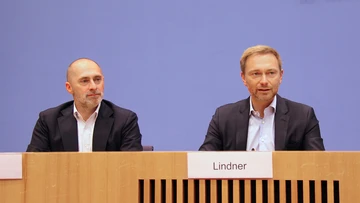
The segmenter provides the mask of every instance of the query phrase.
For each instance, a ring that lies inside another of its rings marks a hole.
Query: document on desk
[[[262,178],[269,179],[273,177],[273,171],[272,152],[188,152],[187,156],[188,162],[188,178],[203,179],[201,178],[207,179],[225,178],[246,179],[253,178],[251,179]]]
[[[22,179],[22,154],[20,153],[0,153],[0,179]]]

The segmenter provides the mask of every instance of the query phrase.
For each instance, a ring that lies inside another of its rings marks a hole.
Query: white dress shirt
[[[84,120],[81,115],[77,110],[75,104],[74,105],[74,117],[77,119],[78,136],[79,152],[92,152],[93,138],[93,134],[95,123],[97,118],[101,103],[100,102],[95,112],[85,121]]]
[[[275,96],[272,102],[268,107],[264,109],[264,116],[262,119],[259,112],[255,111],[252,105],[251,96],[250,99],[250,110],[249,114],[250,116],[249,120],[247,146],[247,151],[274,151],[275,149],[274,143],[275,135],[275,123],[274,121],[276,109],[276,104],[277,98]]]

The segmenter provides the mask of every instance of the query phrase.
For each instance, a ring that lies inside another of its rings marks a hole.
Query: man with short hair
[[[224,105],[216,109],[209,126],[205,140],[199,150],[206,151],[240,150],[255,151],[294,150],[325,150],[320,133],[319,123],[312,107],[283,98],[277,94],[280,85],[282,81],[283,72],[281,58],[277,51],[269,46],[258,45],[249,48],[245,50],[240,60],[241,72],[241,77],[244,84],[248,89],[250,96],[246,99],[230,104]]]
[[[30,144],[28,145],[27,152],[72,151],[86,152],[99,151],[142,151],[141,140],[142,136],[139,129],[137,115],[131,111],[117,106],[109,101],[103,99],[104,85],[104,77],[100,66],[93,60],[86,58],[80,58],[70,64],[67,71],[67,75],[66,90],[73,96],[73,100],[41,112],[34,128]]]

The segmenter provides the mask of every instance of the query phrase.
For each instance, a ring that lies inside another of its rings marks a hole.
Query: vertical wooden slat
[[[177,203],[183,203],[183,181],[182,179],[178,179],[176,180],[177,184]]]
[[[201,203],[205,203],[206,199],[206,187],[205,187],[206,185],[205,180],[199,180],[199,202]]]
[[[85,158],[89,160],[91,170],[90,171],[90,179],[91,187],[90,185],[91,197],[91,202],[106,202],[108,201],[107,197],[107,187],[108,173],[104,173],[104,171],[107,171],[107,156],[103,156],[100,154],[95,153],[94,155],[90,156],[88,155],[90,154],[84,154]],[[133,181],[131,186],[129,184],[129,188],[130,187],[134,186],[133,190],[132,190],[135,194],[139,194],[138,193],[137,181]]]
[[[228,180],[223,180],[221,181],[222,187],[222,202],[227,203],[229,201],[228,194]]]
[[[256,180],[256,202],[261,203],[263,202],[263,195],[262,184],[262,180]]]
[[[211,180],[210,183],[210,189],[211,187],[210,191],[211,195],[210,195],[211,197],[211,201],[209,202],[213,203],[217,203],[217,187],[216,180]]]
[[[304,202],[303,200],[304,203],[308,203],[310,202],[310,198],[309,185],[310,182],[306,180],[304,180],[303,183],[303,198]]]
[[[144,203],[150,203],[150,181],[147,179],[145,179],[144,182]]]
[[[286,203],[286,180],[280,180],[279,183],[280,187],[279,194],[280,203]]]
[[[332,181],[327,181],[327,189],[328,203],[334,203],[334,184],[333,186],[334,182]]]
[[[2,194],[0,197],[0,203],[15,202],[21,202],[21,203],[25,202],[25,196],[24,183],[20,180],[7,180],[5,181],[0,181],[0,194]]]
[[[322,198],[321,200],[322,195],[321,190],[321,180],[316,180],[315,183],[315,202],[318,203],[318,202],[321,203],[321,202]]]
[[[292,202],[298,202],[298,193],[297,180],[292,180],[291,183],[291,198]]]
[[[241,181],[238,180],[234,180],[233,183],[233,202],[236,203],[240,203],[240,186],[239,182]]]
[[[251,180],[247,180],[243,181],[246,183],[244,184],[245,190],[245,195],[244,193],[245,197],[245,202],[248,203],[246,202],[251,202]]]
[[[155,182],[155,202],[159,202],[160,203],[161,201],[161,179],[156,179]]]
[[[194,203],[194,180],[188,180],[188,202],[190,203]]]
[[[83,186],[79,188],[79,196],[78,201],[81,202],[91,202],[92,196],[91,198],[92,195],[90,187],[91,185],[91,167],[88,166],[91,164],[91,159],[86,158],[86,153],[80,153],[79,165],[76,170],[78,175],[80,185],[82,185]],[[81,171],[81,173],[78,172]],[[89,195],[84,195],[87,194]]]
[[[39,195],[42,194],[46,194],[43,187],[46,185],[46,178],[45,178],[47,166],[45,159],[38,156],[32,156],[34,157],[29,156],[28,163],[25,167],[27,171],[27,175],[22,177],[27,179],[23,186],[24,190],[15,192],[21,192],[25,197],[23,202],[28,202],[36,200],[37,203],[46,203],[47,200],[45,195]],[[0,200],[5,202],[5,198],[9,202],[15,202],[16,198],[11,198],[10,194],[11,195],[17,197],[16,193],[12,194],[9,190],[0,189]],[[66,184],[65,178],[71,179],[72,177],[70,173],[67,177],[63,177],[59,182],[62,186],[62,182]],[[75,169],[76,172],[72,174],[77,174],[76,173],[79,167],[74,167],[74,164],[69,166],[70,169]],[[70,188],[75,190],[78,188],[76,184],[69,185]],[[79,182],[80,177],[75,175],[73,182]],[[13,182],[13,180],[6,180],[2,183],[8,184]],[[34,182],[30,188],[29,183]],[[6,192],[4,196],[2,191]],[[59,192],[63,192],[60,188]],[[11,187],[15,186],[11,184]],[[68,191],[71,193],[71,190]]]
[[[172,194],[172,180],[170,179],[166,179],[166,203],[171,203],[172,201],[172,197],[173,199]]]
[[[268,202],[270,203],[274,203],[274,180],[268,180]]]

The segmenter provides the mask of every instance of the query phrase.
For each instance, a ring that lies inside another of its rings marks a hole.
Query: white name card
[[[14,153],[0,153],[0,179],[22,179],[22,154]]]
[[[255,178],[273,178],[273,171],[272,152],[247,152],[188,152],[187,156],[188,162],[188,178],[201,179],[224,178],[236,178],[240,179]]]

